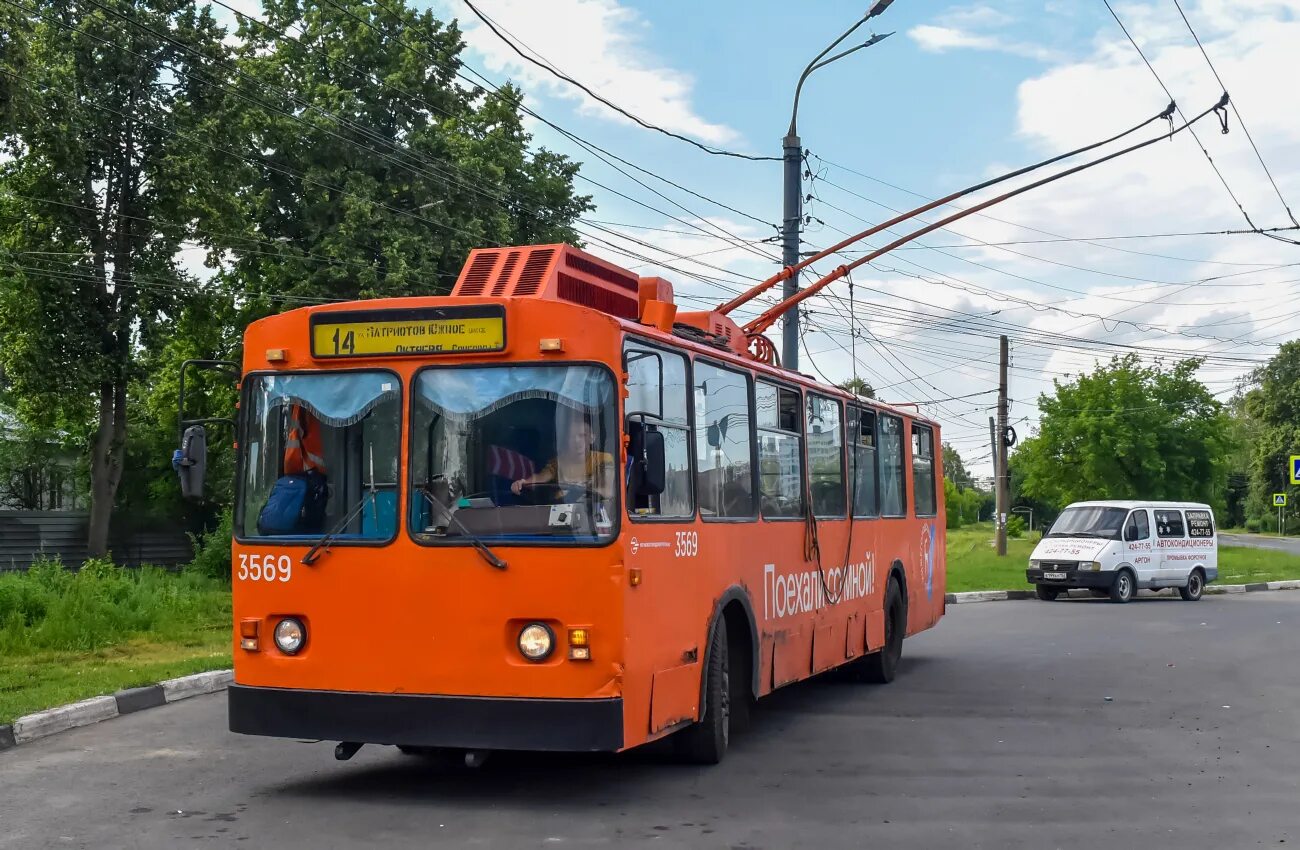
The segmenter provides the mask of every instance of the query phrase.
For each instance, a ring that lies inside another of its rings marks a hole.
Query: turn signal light
[[[265,353],[267,361],[275,363],[284,362],[288,359],[288,353],[286,349],[280,348],[267,349]]]
[[[589,630],[585,628],[570,628],[568,632],[569,651],[568,656],[570,660],[581,660],[586,661],[591,659],[591,653],[589,645]]]
[[[560,338],[544,338],[539,341],[539,350],[542,352],[561,352],[564,350],[563,345],[563,340]]]
[[[257,619],[245,619],[240,622],[241,649],[252,651],[258,651],[259,647],[259,633],[260,621]]]

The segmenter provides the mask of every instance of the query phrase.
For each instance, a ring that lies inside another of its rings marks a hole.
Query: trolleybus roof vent
[[[548,245],[500,249],[482,249],[473,251],[452,292],[452,296],[529,298],[572,302],[629,320],[639,319],[641,309],[641,280],[635,274],[568,245]]]
[[[506,261],[499,274],[491,294],[494,296],[500,296],[504,294],[512,273],[519,260],[521,251],[509,251]]]
[[[496,252],[484,252],[475,256],[466,266],[456,288],[455,294],[462,295],[482,295],[485,289],[493,267],[496,263],[497,257]]]
[[[532,252],[525,263],[523,270],[515,287],[514,294],[518,296],[533,295],[540,289],[547,268],[554,254],[553,249],[544,249]]]

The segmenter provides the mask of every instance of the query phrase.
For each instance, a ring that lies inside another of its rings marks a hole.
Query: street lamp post
[[[804,82],[812,72],[857,51],[874,44],[893,34],[873,35],[866,41],[827,58],[828,54],[868,20],[882,13],[894,0],[876,0],[865,15],[813,59],[804,70],[797,83],[789,128],[783,140],[783,172],[784,178],[782,241],[782,262],[786,268],[796,266],[800,259],[800,237],[803,213],[801,173],[802,169],[802,144],[797,132],[797,118],[799,99]],[[799,342],[798,311],[797,306],[784,313],[783,320],[782,364],[797,371]],[[798,292],[798,274],[794,273],[783,283],[783,298],[788,299]]]

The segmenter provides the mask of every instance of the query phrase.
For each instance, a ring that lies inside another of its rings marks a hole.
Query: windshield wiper
[[[374,478],[374,469],[373,446],[370,446],[370,474],[369,491],[362,496],[355,506],[351,508],[338,524],[319,538],[303,557],[301,563],[309,566],[313,565],[318,558],[321,550],[329,552],[329,545],[336,536],[343,531],[365,506],[367,499],[373,500],[376,526],[378,525],[377,501],[377,493]]]
[[[455,512],[443,504],[424,489],[419,489],[421,493],[431,506],[440,511],[456,526],[462,536],[469,541],[489,565],[501,570],[507,569],[507,563],[496,555],[479,537],[468,530],[455,515]]]
[[[334,528],[322,535],[301,559],[302,564],[310,566],[318,559],[321,550],[328,552],[330,543],[360,512],[364,507],[368,499],[373,499],[376,494],[372,486],[371,490],[363,495],[357,503]]]

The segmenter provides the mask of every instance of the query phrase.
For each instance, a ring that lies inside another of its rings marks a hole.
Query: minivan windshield
[[[1118,540],[1128,510],[1123,508],[1099,506],[1068,507],[1057,519],[1045,537],[1051,538],[1074,537],[1086,537],[1113,540]]]
[[[468,544],[473,537],[488,543],[594,543],[612,538],[617,511],[616,501],[622,476],[616,467],[617,431],[614,384],[608,371],[595,365],[545,364],[472,367],[433,367],[420,371],[412,389],[410,470],[412,491],[408,521],[414,538],[423,543]]]

